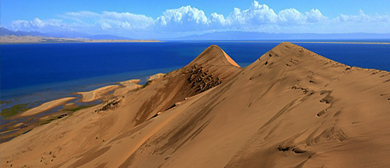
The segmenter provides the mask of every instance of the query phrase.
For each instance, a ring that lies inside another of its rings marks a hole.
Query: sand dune
[[[73,94],[78,94],[82,96],[81,100],[79,101],[84,102],[91,102],[97,100],[101,98],[107,93],[116,89],[120,87],[119,85],[111,85],[103,87],[90,91],[86,92],[77,92]]]
[[[1,160],[1,167],[17,166],[48,167],[390,167],[390,145],[390,76],[389,72],[351,67],[333,61],[290,43],[282,43],[245,68],[241,68],[225,53],[218,46],[210,46],[188,65],[152,82],[147,86],[139,90],[114,99],[119,104],[108,111],[92,112],[107,106],[103,104],[77,113],[65,120],[58,120],[37,128],[8,142],[0,144]]]
[[[66,98],[62,98],[55,100],[44,103],[43,104],[39,106],[28,110],[20,114],[20,116],[26,116],[35,115],[40,113],[51,109],[64,104],[72,100],[77,99],[77,97],[64,97]]]

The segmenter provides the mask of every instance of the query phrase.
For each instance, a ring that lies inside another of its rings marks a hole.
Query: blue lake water
[[[149,75],[160,72],[168,72],[179,68],[189,63],[198,55],[210,45],[214,44],[218,45],[230,56],[242,66],[246,66],[280,43],[250,42],[240,42],[206,41],[204,42],[173,42],[151,43],[74,43],[52,44],[30,44],[0,45],[1,55],[0,59],[1,85],[1,100],[15,100],[19,103],[27,102],[33,99],[37,101],[44,101],[70,95],[71,92],[91,90],[111,83],[136,78],[144,78]],[[299,45],[328,58],[352,66],[390,71],[390,45],[378,44],[341,44],[299,43]]]

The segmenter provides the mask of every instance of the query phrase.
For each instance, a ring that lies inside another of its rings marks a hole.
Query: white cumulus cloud
[[[305,12],[305,16],[308,18],[306,18],[307,22],[311,23],[316,22],[324,21],[328,19],[326,16],[322,15],[323,14],[319,11],[321,10],[316,9],[312,9],[308,12]]]
[[[172,31],[183,31],[198,30],[202,30],[206,28],[203,26],[208,26],[209,22],[209,21],[204,12],[204,11],[198,9],[194,7],[188,6],[184,6],[176,9],[170,9],[165,11],[162,16],[158,17],[155,21],[155,26],[158,28],[162,28],[163,30]]]
[[[269,8],[268,6],[264,4],[260,4],[256,1],[254,1],[250,7],[248,9],[242,10],[238,8],[234,8],[233,12],[228,15],[227,20],[226,20],[228,24],[226,25],[231,25],[236,27],[239,26],[249,26],[249,27],[261,25],[266,24],[272,24],[276,23],[278,19],[278,15],[275,13],[273,9]]]
[[[30,31],[37,30],[49,27],[60,27],[63,25],[61,20],[54,19],[46,20],[42,20],[38,18],[34,18],[34,19],[30,21],[24,20],[18,20],[12,21],[11,26],[12,29],[17,30],[23,30]]]
[[[373,16],[368,15],[366,14],[361,10],[360,9],[358,15],[348,15],[340,14],[340,16],[336,17],[335,20],[339,22],[355,22],[359,23],[366,22],[364,23],[381,22],[390,22],[390,16],[388,15],[381,15],[377,14]]]
[[[305,17],[302,13],[295,9],[285,9],[281,11],[280,11],[278,15],[278,19],[280,22],[294,24],[301,24],[305,22],[306,20],[306,15]]]
[[[106,31],[110,30],[115,31],[118,29],[137,30],[141,29],[145,29],[149,27],[153,24],[154,20],[153,18],[142,15],[134,14],[126,12],[121,13],[117,12],[104,11],[101,13],[97,13],[86,11],[82,11],[78,12],[69,12],[58,16],[62,19],[43,20],[36,18],[30,21],[24,20],[16,20],[11,23],[11,28],[15,30],[34,31],[58,31],[59,29],[64,30],[70,30],[81,31],[85,30],[98,32],[100,31]]]
[[[349,15],[341,14],[333,19],[323,15],[319,9],[312,9],[309,11],[299,11],[295,8],[283,9],[279,11],[275,11],[266,4],[261,4],[257,1],[253,1],[247,9],[234,8],[227,16],[213,12],[208,15],[202,10],[188,5],[173,9],[168,9],[163,12],[161,16],[154,18],[140,14],[136,14],[127,12],[103,11],[99,13],[87,11],[69,12],[60,15],[56,18],[46,20],[42,20],[38,18],[31,20],[15,20],[8,27],[14,30],[49,32],[56,31],[76,31],[85,33],[100,34],[114,34],[118,35],[135,34],[186,34],[216,31],[243,31],[285,33],[302,33],[302,31],[309,33],[336,33],[363,32],[390,33],[390,16],[377,14],[373,15],[369,15],[360,10],[357,15]]]

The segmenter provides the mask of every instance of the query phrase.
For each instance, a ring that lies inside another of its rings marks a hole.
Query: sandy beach
[[[120,82],[119,82],[123,87],[115,89],[115,90],[113,94],[115,96],[125,95],[128,92],[142,87],[142,85],[137,84],[142,80],[138,79],[133,79],[131,80]]]
[[[0,144],[0,167],[108,167],[159,167],[163,168],[202,167],[297,167],[305,168],[318,167],[390,167],[390,145],[390,72],[352,67],[331,60],[291,43],[281,43],[245,68],[239,67],[237,63],[219,47],[215,45],[208,47],[191,62],[182,68],[165,75],[143,87],[138,86],[138,80],[132,80],[86,92],[78,92],[82,97],[82,101],[93,101],[111,91],[115,90],[117,96],[101,104],[78,111],[65,119],[56,120],[36,128],[7,142]],[[130,93],[129,88],[138,88]]]
[[[97,100],[101,98],[107,93],[116,89],[120,87],[119,85],[111,85],[103,87],[90,91],[86,92],[77,92],[72,94],[76,94],[81,95],[82,98],[79,100],[82,102],[91,102]]]
[[[51,109],[61,105],[65,104],[70,101],[78,98],[76,97],[64,97],[66,98],[62,98],[55,100],[44,103],[43,104],[39,106],[28,110],[20,114],[20,116],[24,117],[27,116],[35,115],[40,113]]]
[[[148,77],[148,81],[152,81],[156,79],[164,77],[166,75],[163,73],[158,73],[153,75],[152,75]]]
[[[58,38],[52,37],[32,36],[19,36],[11,35],[9,36],[0,36],[0,44],[16,44],[37,43],[125,43],[146,42],[160,42],[162,41],[154,40],[104,40],[100,40],[81,38]]]

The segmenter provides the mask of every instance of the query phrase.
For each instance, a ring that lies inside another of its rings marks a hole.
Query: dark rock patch
[[[188,83],[190,83],[192,88],[196,91],[194,92],[200,93],[205,91],[222,83],[222,81],[219,77],[215,77],[214,75],[209,73],[209,70],[205,70],[202,66],[199,66],[196,64],[191,67],[191,69],[187,72],[189,75],[189,77],[187,79]]]
[[[110,101],[101,108],[94,111],[97,113],[101,111],[105,111],[113,109],[117,107],[120,101],[120,100],[115,99],[111,101]]]

